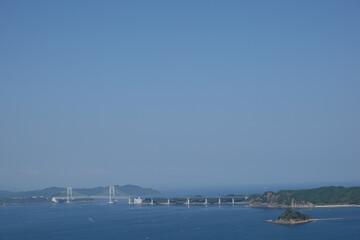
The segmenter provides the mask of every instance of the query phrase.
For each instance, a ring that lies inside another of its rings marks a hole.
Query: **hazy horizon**
[[[132,184],[159,189],[175,189],[197,187],[273,185],[281,184],[360,183],[360,44],[360,5],[359,1],[185,1],[0,1],[0,190],[20,190],[59,186],[83,187]]]
[[[0,189],[0,191],[27,191],[38,190],[55,187],[60,187],[64,188],[69,187],[76,188],[89,189],[99,187],[106,187],[114,185],[124,186],[125,185],[136,185],[145,188],[151,188],[159,191],[163,194],[170,193],[180,193],[185,192],[189,193],[198,194],[209,192],[224,192],[224,194],[237,193],[261,193],[267,191],[289,190],[304,189],[333,186],[352,187],[360,186],[360,181],[347,182],[343,181],[339,181],[337,182],[315,182],[289,183],[291,184],[283,183],[277,183],[265,184],[267,183],[237,185],[232,184],[220,185],[203,185],[183,186],[179,185],[174,187],[166,185],[151,186],[149,185],[141,185],[130,183],[113,183],[106,185],[79,185],[75,184],[67,185],[47,185],[35,187],[19,188]]]

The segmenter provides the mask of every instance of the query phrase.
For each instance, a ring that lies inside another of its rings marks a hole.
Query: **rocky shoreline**
[[[270,220],[266,220],[266,222],[274,224],[283,225],[295,225],[308,223],[314,221],[313,219],[309,219],[309,220],[296,221],[294,220],[286,221]]]
[[[312,208],[316,207],[315,205],[311,203],[301,204],[292,204],[290,205],[286,204],[268,203],[261,203],[256,202],[249,204],[249,207],[264,208],[273,208],[284,209],[288,208],[299,209]]]

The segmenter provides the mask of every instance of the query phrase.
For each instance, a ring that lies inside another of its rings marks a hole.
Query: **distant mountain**
[[[122,186],[116,185],[115,187],[115,191],[123,193],[124,195],[131,196],[135,196],[139,195],[144,196],[151,196],[155,195],[160,194],[160,192],[156,190],[149,188],[143,188],[139,186],[135,185],[126,185]]]
[[[0,191],[0,198],[30,198],[34,196],[52,197],[62,192],[66,192],[66,188],[56,187],[52,187],[50,188],[46,188],[41,190],[23,191],[16,192],[8,191]]]
[[[31,198],[35,196],[39,197],[41,196],[47,198],[55,196],[66,196],[66,188],[62,187],[49,187],[51,188],[40,189],[42,190],[24,191],[17,192],[7,191],[0,191],[0,198]],[[139,186],[135,185],[125,185],[123,186],[115,185],[115,192],[116,196],[154,196],[160,193],[159,191],[149,188],[143,188]],[[109,195],[109,186],[105,187],[85,188],[73,188],[73,196],[105,196]]]
[[[153,196],[159,194],[160,192],[156,190],[149,188],[145,188],[135,185],[125,185],[123,186],[115,185],[115,192],[116,196]],[[83,196],[105,196],[109,195],[109,188],[108,186],[106,187],[87,188],[77,189],[73,189],[73,195],[76,196],[76,195]]]

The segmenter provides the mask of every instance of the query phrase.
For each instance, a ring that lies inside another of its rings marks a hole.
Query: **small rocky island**
[[[301,212],[291,210],[287,210],[279,216],[275,221],[271,221],[271,223],[278,224],[289,225],[302,224],[307,223],[312,221],[312,217],[308,215],[300,213]]]

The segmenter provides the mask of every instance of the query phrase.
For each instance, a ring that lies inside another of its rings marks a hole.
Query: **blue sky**
[[[343,1],[0,1],[0,189],[27,189],[54,186],[88,187],[102,185],[131,183],[154,188],[199,187],[290,183],[327,183],[360,182],[360,14],[360,1]]]

